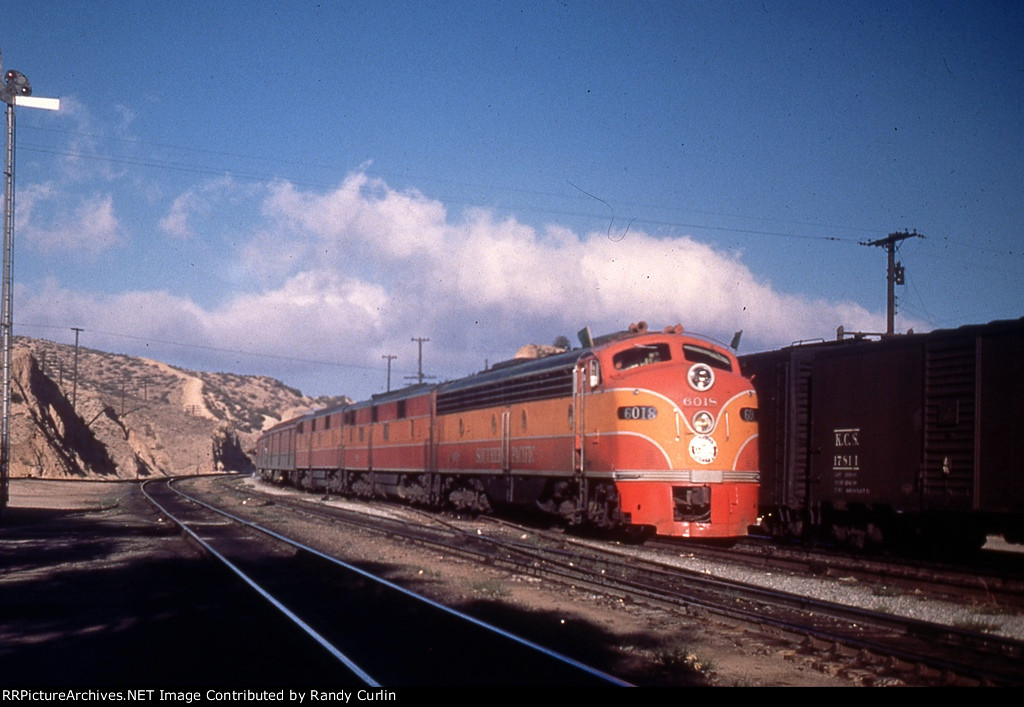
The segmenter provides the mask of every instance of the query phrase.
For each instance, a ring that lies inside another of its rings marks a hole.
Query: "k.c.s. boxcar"
[[[1020,542],[1024,533],[1024,325],[1023,319],[870,340],[840,336],[836,342],[801,345],[740,357],[744,374],[751,377],[759,398],[762,526],[775,535],[828,538],[860,546],[871,544],[905,546],[923,543],[965,547],[978,547],[988,534],[1003,534],[1009,541]]]

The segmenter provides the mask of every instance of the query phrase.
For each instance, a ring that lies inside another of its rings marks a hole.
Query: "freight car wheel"
[[[949,558],[967,557],[980,551],[987,539],[983,531],[969,525],[960,525],[956,534],[947,533],[939,539],[940,547],[936,555],[944,559]]]

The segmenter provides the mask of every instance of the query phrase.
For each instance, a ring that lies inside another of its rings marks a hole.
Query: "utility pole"
[[[76,411],[77,394],[78,374],[79,344],[79,333],[84,330],[75,326],[70,329],[75,332],[75,345],[74,358],[73,381],[72,406],[74,411]]]
[[[390,392],[391,384],[391,361],[398,357],[395,355],[385,354],[387,355],[382,355],[382,358],[387,360],[387,392]]]
[[[423,343],[431,341],[429,338],[417,337],[412,337],[411,341],[417,342],[419,347],[418,364],[418,370],[417,379],[419,384],[423,383],[426,377],[423,372],[422,354],[423,348]]]
[[[861,242],[861,245],[883,247],[887,250],[888,256],[887,281],[887,326],[886,335],[894,335],[895,301],[895,294],[894,285],[903,285],[905,281],[905,271],[901,262],[896,262],[895,255],[897,244],[908,238],[925,238],[915,231],[911,232],[891,233],[885,238],[867,242]]]

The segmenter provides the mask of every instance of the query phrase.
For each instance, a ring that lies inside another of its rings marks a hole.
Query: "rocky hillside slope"
[[[79,348],[75,365],[75,348],[42,340],[17,337],[12,361],[10,477],[89,478],[130,479],[156,475],[178,475],[223,470],[245,471],[252,468],[251,451],[260,432],[278,422],[308,410],[342,402],[346,398],[312,398],[271,378],[184,370],[157,361]]]

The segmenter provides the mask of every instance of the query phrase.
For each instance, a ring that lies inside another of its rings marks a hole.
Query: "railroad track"
[[[564,536],[539,533],[534,529],[521,529],[531,537],[530,542],[519,542],[505,533],[466,532],[453,524],[446,528],[432,513],[422,524],[412,524],[405,520],[347,518],[344,522],[375,528],[390,535],[469,557],[479,561],[633,600],[640,600],[678,611],[702,614],[789,637],[809,650],[823,651],[842,661],[848,655],[873,668],[912,678],[924,673],[936,681],[954,684],[1024,685],[1021,661],[1023,644],[981,632],[945,626],[807,598],[688,571],[660,562],[639,559],[635,552],[615,550],[607,543],[570,543]],[[277,496],[275,502],[341,522],[334,508],[312,507],[308,500],[291,501]]]
[[[144,483],[144,494],[185,533],[336,660],[338,674],[324,677],[330,682],[373,687],[424,686],[569,686],[626,685],[623,681],[525,639],[437,603],[301,543],[218,508],[174,487],[173,481],[163,480]]]
[[[850,579],[909,592],[915,592],[939,599],[952,598],[960,602],[969,601],[985,605],[1024,610],[1024,555],[1000,555],[995,553],[964,559],[960,565],[921,560],[917,558],[856,555],[824,548],[807,548],[783,545],[757,538],[748,538],[727,549],[707,544],[675,542],[670,539],[649,541],[646,547],[667,552],[686,552],[708,560],[740,564],[768,572],[790,572],[798,575]]]
[[[571,562],[579,571],[601,576],[601,582],[616,586],[638,585],[638,594],[656,602],[676,602],[691,610],[698,610],[786,634],[799,639],[808,647],[857,657],[867,665],[873,665],[898,676],[929,674],[955,684],[1024,685],[1024,670],[1021,663],[1024,645],[1019,641],[969,629],[948,626],[812,598],[676,567],[665,561],[642,559],[629,552],[616,559],[620,552],[602,549],[592,553],[581,554]]]

